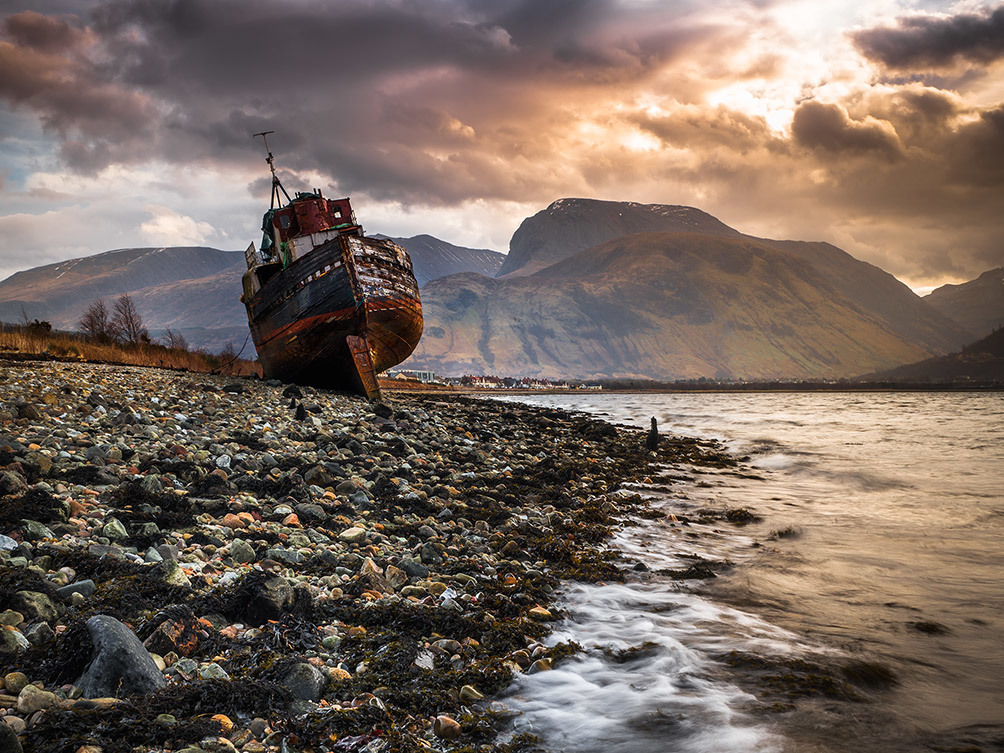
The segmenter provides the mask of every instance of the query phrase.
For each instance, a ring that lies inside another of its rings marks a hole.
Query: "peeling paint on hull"
[[[405,360],[417,346],[422,334],[422,308],[408,253],[390,241],[341,234],[310,251],[267,279],[253,296],[245,299],[252,336],[266,377],[322,388],[353,391],[377,400],[376,374]]]

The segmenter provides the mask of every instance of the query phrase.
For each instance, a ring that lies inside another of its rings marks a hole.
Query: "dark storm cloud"
[[[902,157],[902,146],[894,129],[889,124],[876,121],[865,122],[852,120],[840,105],[809,101],[799,106],[794,115],[792,126],[793,140],[799,145],[837,155],[852,153],[871,153],[893,161]]]
[[[667,146],[676,147],[703,148],[724,147],[742,154],[762,148],[775,149],[784,149],[783,141],[772,132],[763,118],[750,116],[722,107],[712,109],[693,109],[676,114],[671,117],[640,116],[635,119],[638,126],[658,137]]]
[[[900,19],[897,26],[868,29],[854,33],[852,37],[859,51],[868,58],[894,69],[953,66],[960,61],[985,64],[1004,57],[1004,6],[1000,6],[984,14],[962,14],[947,18],[920,16]]]
[[[473,197],[526,199],[526,181],[514,180],[500,154],[537,152],[554,157],[554,148],[542,131],[555,128],[554,109],[574,109],[582,98],[621,93],[649,77],[691,45],[714,36],[715,29],[673,23],[673,13],[685,13],[689,6],[628,9],[613,0],[527,0],[416,2],[275,2],[263,0],[118,0],[97,5],[87,23],[88,45],[62,56],[44,55],[32,45],[69,27],[66,20],[24,14],[8,21],[4,45],[16,73],[0,89],[0,95],[37,110],[46,126],[62,135],[61,153],[70,165],[81,171],[148,160],[242,162],[254,159],[250,133],[274,128],[276,156],[291,170],[327,172],[346,191],[364,190],[380,197],[447,205]]]

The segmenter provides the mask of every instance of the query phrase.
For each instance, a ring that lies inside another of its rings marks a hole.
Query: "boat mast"
[[[267,155],[266,161],[269,166],[272,177],[272,184],[270,206],[270,210],[276,208],[277,204],[281,204],[279,191],[285,196],[287,204],[291,199],[277,176],[275,168],[273,155],[268,147],[267,140],[267,135],[275,133],[274,129],[267,131],[253,134],[253,137],[262,137],[266,149]]]

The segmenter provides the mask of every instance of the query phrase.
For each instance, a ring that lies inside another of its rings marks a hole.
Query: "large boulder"
[[[99,615],[90,618],[86,625],[95,648],[94,655],[88,668],[76,683],[86,698],[119,697],[135,694],[146,694],[166,686],[164,678],[150,654],[131,630],[121,622],[110,616]]]

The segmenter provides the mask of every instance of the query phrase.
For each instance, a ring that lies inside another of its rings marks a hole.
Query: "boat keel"
[[[346,337],[346,343],[350,351],[358,378],[361,390],[371,402],[378,402],[381,397],[380,390],[368,342],[364,336],[350,335]]]

